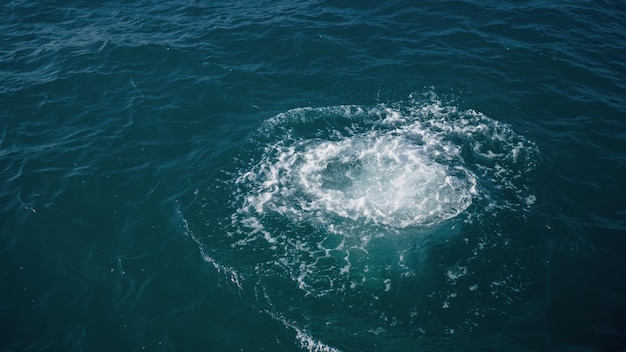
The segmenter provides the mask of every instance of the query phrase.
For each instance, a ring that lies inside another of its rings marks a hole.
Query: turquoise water
[[[626,161],[626,6],[611,1],[506,3],[489,1],[359,2],[329,1],[247,1],[219,4],[196,2],[79,3],[11,1],[0,6],[0,327],[0,350],[103,351],[618,351],[626,349],[626,193],[624,181]]]

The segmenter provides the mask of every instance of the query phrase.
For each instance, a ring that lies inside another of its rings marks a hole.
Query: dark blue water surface
[[[0,5],[0,347],[4,351],[551,351],[621,351],[626,349],[626,8],[620,1],[313,1],[163,2],[112,2],[8,1]]]

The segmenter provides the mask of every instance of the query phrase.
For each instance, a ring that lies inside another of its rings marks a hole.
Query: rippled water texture
[[[624,175],[626,168],[626,7],[611,1],[518,3],[455,1],[309,1],[242,1],[216,4],[189,1],[80,3],[9,1],[0,5],[0,339],[0,350],[325,351],[618,351],[626,347],[626,217]]]

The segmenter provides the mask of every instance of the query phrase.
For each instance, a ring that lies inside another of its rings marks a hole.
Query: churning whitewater
[[[360,223],[365,227],[370,224],[383,225],[391,229],[431,225],[456,216],[470,205],[472,195],[475,191],[474,175],[462,169],[454,170],[454,166],[434,161],[435,153],[443,152],[448,159],[458,158],[459,149],[451,145],[444,145],[441,140],[416,126],[409,125],[403,130],[394,126],[398,117],[395,111],[371,111],[367,113],[360,107],[344,107],[291,111],[286,115],[303,115],[320,113],[327,116],[349,120],[360,115],[380,113],[390,115],[380,122],[369,121],[363,126],[352,125],[341,130],[327,131],[329,136],[294,137],[292,129],[274,144],[269,145],[259,164],[236,181],[240,184],[253,183],[251,194],[245,198],[244,208],[253,207],[256,213],[263,214],[266,209],[298,221],[312,221],[320,224],[330,231],[337,231],[341,222]]]
[[[214,189],[231,198],[216,201],[225,212],[217,223],[207,222],[209,229],[226,228],[226,232],[209,231],[206,239],[192,234],[201,247],[206,258],[217,270],[225,273],[235,289],[252,295],[256,306],[311,339],[305,332],[316,332],[325,327],[307,324],[318,313],[320,301],[344,305],[342,309],[332,311],[337,316],[363,315],[363,325],[381,333],[393,328],[401,320],[425,327],[423,307],[408,305],[390,325],[390,317],[398,313],[381,303],[383,295],[403,295],[402,290],[419,284],[421,255],[430,244],[461,233],[466,227],[474,227],[462,236],[473,233],[478,237],[465,242],[475,246],[465,264],[461,259],[444,271],[450,287],[426,297],[441,301],[433,304],[448,308],[450,299],[460,296],[456,283],[461,277],[468,282],[467,293],[482,292],[472,277],[473,265],[481,265],[480,252],[498,245],[492,237],[498,228],[480,229],[483,220],[493,218],[504,212],[514,217],[521,217],[536,200],[530,184],[538,153],[534,143],[515,133],[511,127],[472,110],[463,110],[441,103],[433,93],[395,104],[382,104],[369,107],[352,105],[315,108],[297,108],[265,120],[235,158],[232,171],[226,170]],[[520,284],[498,285],[515,277],[504,271],[492,284],[480,286],[491,290],[488,294],[508,305],[525,285],[520,278]],[[471,326],[481,308],[458,321],[459,326]],[[303,305],[302,299],[318,302]],[[216,218],[213,212],[203,218]],[[439,330],[448,331],[443,322]],[[204,210],[216,208],[206,204]]]
[[[298,108],[275,116],[267,120],[253,136],[247,154],[257,156],[241,164],[232,181],[236,185],[231,203],[235,210],[232,216],[231,247],[249,251],[251,246],[271,254],[268,262],[284,268],[304,291],[310,294],[326,294],[330,291],[356,288],[370,279],[366,273],[375,271],[370,266],[373,239],[384,238],[393,245],[412,237],[435,232],[451,232],[461,223],[484,209],[511,207],[520,210],[533,204],[534,197],[526,185],[525,173],[532,171],[536,149],[534,144],[517,134],[508,126],[472,110],[460,111],[455,106],[445,106],[433,95],[393,105]],[[407,276],[412,270],[404,248],[397,248],[397,253],[386,253]],[[520,200],[516,203],[498,201],[505,196]],[[476,201],[481,206],[471,208]]]

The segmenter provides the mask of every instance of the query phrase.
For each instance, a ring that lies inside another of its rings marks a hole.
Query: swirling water
[[[626,193],[623,179],[626,171],[626,6],[611,1],[506,3],[461,1],[314,1],[246,1],[218,4],[191,2],[79,3],[10,1],[0,6],[0,76],[0,346],[2,350],[355,351],[553,351],[619,351],[626,348]]]

